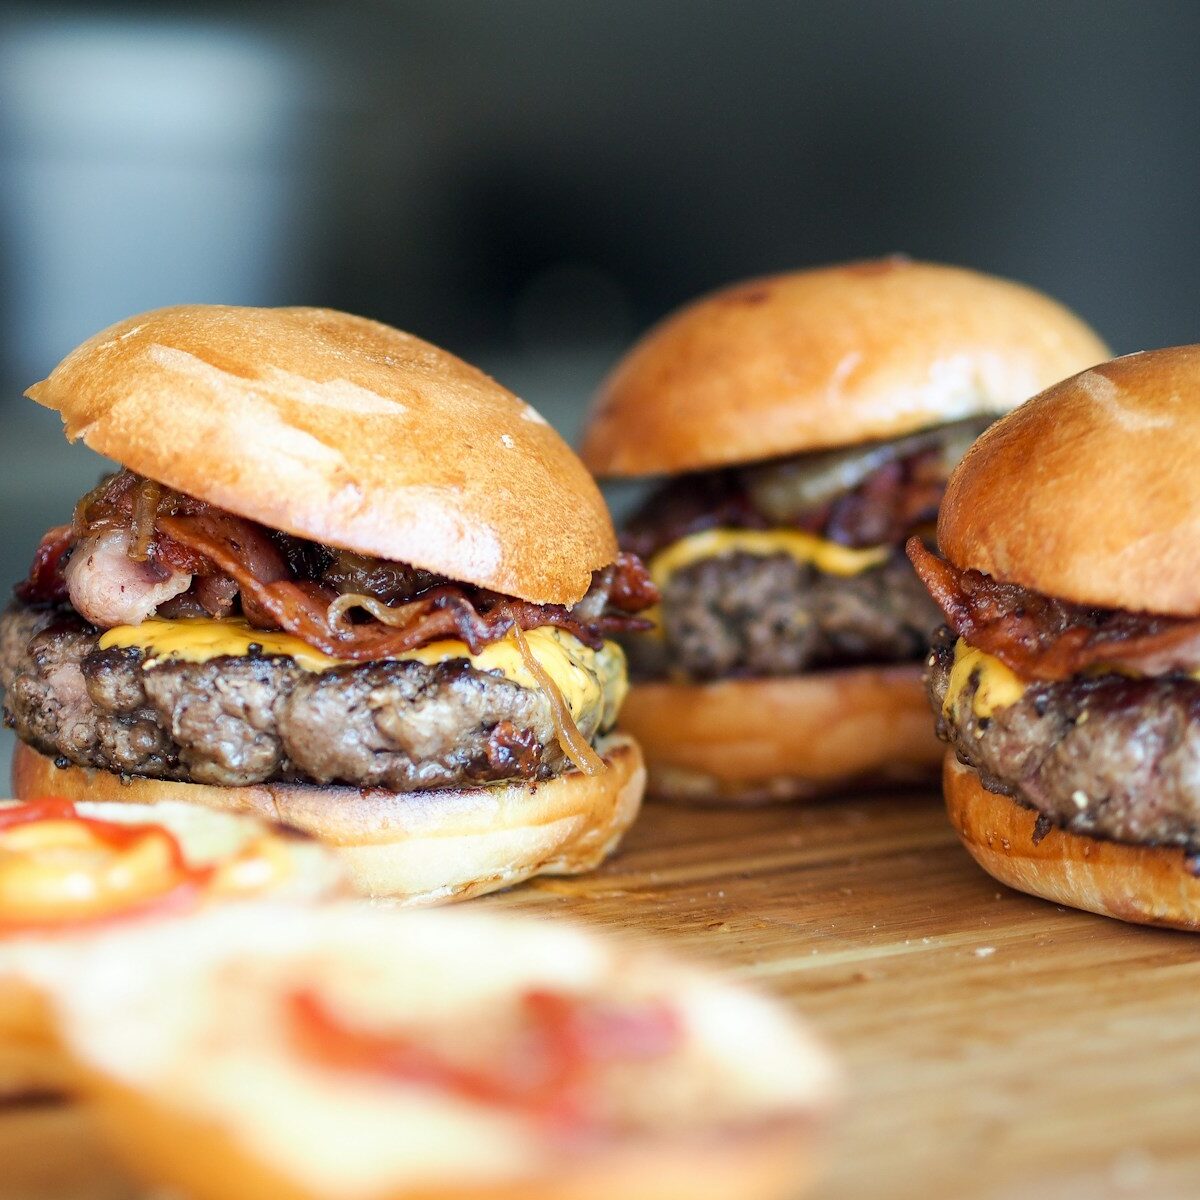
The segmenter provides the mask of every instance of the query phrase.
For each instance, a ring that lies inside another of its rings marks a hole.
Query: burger
[[[1200,563],[1194,562],[1200,529],[1200,484],[1191,455],[1200,437],[1200,346],[1183,346],[1119,358],[1059,383],[986,432],[950,479],[937,529],[941,558],[914,539],[908,553],[945,618],[928,660],[928,686],[941,736],[948,744],[943,786],[950,815],[966,847],[985,870],[1014,888],[1067,905],[1141,923],[1200,929],[1200,705]]]
[[[656,632],[627,639],[635,681],[622,720],[645,748],[653,791],[666,797],[709,802],[791,799],[854,783],[914,780],[931,776],[942,754],[929,726],[920,669],[938,614],[904,558],[905,539],[931,537],[948,474],[977,435],[999,415],[1058,379],[1108,357],[1098,336],[1066,309],[1032,289],[969,271],[893,258],[770,277],[726,288],[671,315],[638,343],[602,385],[584,437],[581,457],[603,478],[661,477],[623,529],[624,548],[642,556],[661,595]]]
[[[464,898],[535,874],[590,870],[610,852],[638,810],[645,775],[637,745],[613,729],[626,687],[624,657],[611,637],[646,625],[636,614],[656,597],[638,560],[619,552],[603,499],[578,459],[535,411],[474,368],[425,341],[369,320],[321,309],[181,306],[129,318],[83,343],[27,395],[62,415],[68,435],[120,464],[43,541],[0,626],[0,678],[7,722],[18,734],[13,780],[16,797],[142,803],[171,800],[258,813],[336,846],[361,890],[417,902]]]

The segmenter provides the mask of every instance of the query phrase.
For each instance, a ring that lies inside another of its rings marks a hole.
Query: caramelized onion
[[[514,620],[512,626],[512,636],[520,652],[526,668],[548,699],[558,741],[564,754],[581,773],[591,776],[599,774],[605,770],[604,761],[579,730],[560,690],[533,653],[518,623]]]
[[[1098,608],[1063,601],[1014,584],[1001,582],[974,569],[961,570],[930,552],[918,539],[912,538],[906,548],[915,569],[955,633],[971,645],[1000,659],[1006,666],[1027,679],[1060,681],[1092,668],[1127,670],[1146,675],[1195,670],[1200,664],[1200,619]]]
[[[399,606],[388,605],[374,597],[359,593],[346,593],[339,596],[331,602],[326,611],[330,627],[336,632],[345,636],[353,636],[354,627],[345,615],[350,609],[360,608],[370,613],[375,619],[392,628],[403,628],[410,624],[417,615],[428,610],[429,604],[425,599],[416,600]]]
[[[155,526],[162,489],[158,483],[149,479],[142,479],[136,491],[133,502],[132,525],[132,537],[128,553],[131,559],[138,562],[147,561],[155,533]]]

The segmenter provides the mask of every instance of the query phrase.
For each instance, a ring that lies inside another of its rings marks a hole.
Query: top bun
[[[894,258],[785,274],[735,285],[684,307],[649,332],[616,367],[599,392],[583,443],[582,458],[597,475],[633,476],[705,469],[902,435],[927,426],[979,414],[1006,412],[1054,381],[1108,357],[1109,352],[1093,331],[1064,307],[1030,288],[967,270]]]
[[[363,554],[403,561],[436,573],[538,603],[574,603],[586,592],[592,572],[616,558],[616,539],[603,500],[581,463],[538,413],[486,375],[426,341],[363,318],[318,308],[264,309],[195,305],[159,309],[118,323],[79,346],[26,395],[61,414],[68,436],[152,479],[274,528]]]
[[[1078,603],[1166,614],[1200,616],[1200,479],[1194,450],[1200,442],[1200,346],[1193,345],[1129,355],[1103,364],[1055,385],[988,430],[975,444],[951,477],[937,524],[940,549],[954,564]]]

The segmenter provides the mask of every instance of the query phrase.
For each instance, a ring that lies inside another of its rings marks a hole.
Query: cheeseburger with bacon
[[[72,521],[48,532],[0,627],[0,678],[7,719],[21,739],[13,768],[16,795],[152,802],[167,798],[259,812],[337,845],[362,890],[423,902],[466,897],[545,871],[572,872],[593,868],[612,848],[639,808],[644,773],[636,744],[612,730],[625,690],[624,656],[610,637],[646,626],[636,614],[656,598],[639,561],[619,552],[603,501],[582,465],[536,412],[480,372],[430,344],[372,321],[326,310],[183,306],[132,317],[85,342],[27,394],[61,414],[68,432],[122,467],[77,503]]]
[[[953,748],[945,763],[945,794],[952,818],[967,848],[986,870],[1010,886],[1066,904],[1136,922],[1200,929],[1200,887],[1194,855],[1200,845],[1200,484],[1193,457],[1200,440],[1200,346],[1186,346],[1118,358],[1058,384],[991,429],[969,453],[950,481],[938,526],[939,558],[914,539],[908,552],[946,619],[930,655],[928,681],[941,735]]]
[[[1034,290],[973,272],[895,258],[770,277],[740,284],[700,300],[666,319],[636,346],[603,384],[583,444],[583,459],[601,477],[665,476],[625,529],[624,545],[644,557],[662,596],[658,634],[630,639],[636,681],[622,719],[646,749],[654,791],[677,798],[720,801],[787,799],[855,781],[912,779],[930,774],[941,756],[928,724],[919,670],[937,614],[903,556],[905,538],[931,536],[947,477],[969,444],[993,419],[1047,385],[1108,356],[1102,341],[1072,313]]]

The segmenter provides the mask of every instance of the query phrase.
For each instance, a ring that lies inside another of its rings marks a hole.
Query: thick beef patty
[[[669,673],[700,680],[737,676],[751,677],[793,675],[815,667],[920,660],[940,614],[900,552],[881,565],[850,577],[826,574],[785,554],[765,556],[737,553],[702,560],[674,573],[664,587],[660,612],[661,637],[643,636],[628,639],[631,661],[639,676],[655,676]]]
[[[60,619],[16,605],[0,617],[0,679],[5,685],[5,720],[22,739],[47,755],[120,773],[228,786],[281,780],[373,786],[400,791],[554,775],[568,766],[557,741],[547,697],[496,674],[475,670],[464,659],[433,665],[409,661],[387,661],[314,673],[303,670],[290,657],[218,657],[202,663],[165,662],[147,669],[139,649],[98,649],[99,632],[74,617]],[[598,732],[595,717],[579,725],[589,740]]]
[[[978,682],[974,677],[960,691],[948,713],[942,710],[954,657],[955,636],[946,628],[938,632],[929,660],[928,686],[941,737],[953,745],[961,761],[977,769],[987,788],[1018,798],[1055,824],[1075,832],[1135,844],[1176,844],[1200,848],[1200,683],[1183,676],[1136,679],[1114,674],[1077,677],[1063,682],[1031,684],[1017,704],[995,709],[990,717],[977,716],[972,705]]]

